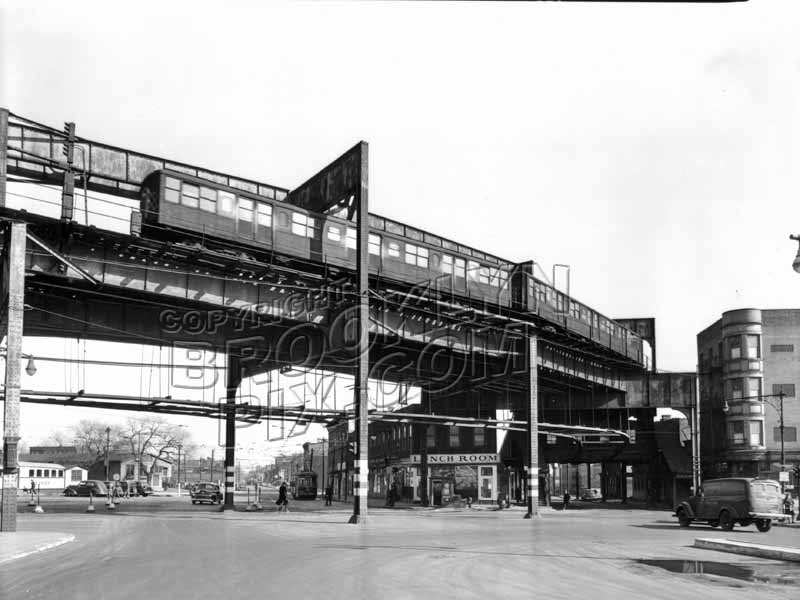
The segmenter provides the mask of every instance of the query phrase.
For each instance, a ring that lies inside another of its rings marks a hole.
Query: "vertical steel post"
[[[368,473],[368,385],[369,363],[369,286],[368,276],[369,258],[368,171],[368,147],[366,142],[360,142],[360,183],[357,194],[357,235],[356,258],[357,294],[358,309],[357,314],[357,322],[359,337],[354,393],[357,445],[354,469],[354,511],[349,523],[365,523],[367,516]]]
[[[540,518],[538,507],[539,496],[538,489],[539,482],[538,423],[538,357],[537,336],[531,332],[527,341],[528,347],[528,414],[527,433],[529,452],[527,474],[527,493],[528,511],[524,517],[527,519]]]
[[[7,228],[5,241],[2,284],[4,293],[0,297],[0,303],[6,304],[7,315],[6,368],[4,408],[3,457],[2,487],[0,493],[0,531],[17,531],[17,494],[19,423],[23,323],[24,307],[24,276],[26,241],[26,224],[14,222]]]
[[[239,356],[229,352],[227,361],[226,378],[226,417],[225,421],[226,427],[224,468],[225,472],[225,483],[224,510],[232,510],[234,506],[234,481],[236,434],[236,393],[242,378]],[[212,450],[212,482],[213,480],[213,448]]]
[[[784,436],[784,394],[782,388],[779,394],[780,404],[780,436],[781,448],[780,469],[779,473],[783,472],[785,468],[785,459]],[[782,492],[785,490],[785,484],[781,479],[780,483]]]

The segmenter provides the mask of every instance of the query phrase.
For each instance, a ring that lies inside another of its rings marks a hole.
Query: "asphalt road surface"
[[[84,514],[86,498],[49,499],[42,516],[26,512],[19,516],[19,529],[75,533],[75,542],[0,566],[0,599],[95,599],[297,598],[553,598],[663,599],[796,598],[800,593],[800,565],[691,548],[694,537],[724,537],[774,545],[797,546],[797,528],[777,527],[763,535],[750,526],[727,533],[704,526],[680,529],[668,512],[601,509],[547,512],[536,522],[522,520],[522,511],[371,510],[367,525],[347,525],[351,506],[341,503],[326,509],[321,502],[291,503],[292,513],[277,513],[267,500],[265,512],[219,512],[218,507],[192,506],[187,496],[138,498],[124,501],[116,513],[99,507],[95,514]],[[674,560],[666,564],[677,573],[641,560]],[[720,572],[715,561],[733,566]]]

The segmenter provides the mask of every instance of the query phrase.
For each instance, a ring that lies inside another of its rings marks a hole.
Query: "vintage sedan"
[[[193,488],[190,493],[192,504],[204,503],[206,502],[212,504],[217,503],[221,504],[223,496],[218,485],[213,483],[197,483]]]
[[[86,480],[79,483],[67,486],[62,493],[65,496],[106,496],[108,493],[108,489],[103,481],[97,480]]]

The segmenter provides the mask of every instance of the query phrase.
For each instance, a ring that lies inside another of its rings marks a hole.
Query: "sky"
[[[798,246],[787,237],[800,231],[798,148],[800,117],[800,4],[794,0],[757,0],[732,4],[297,2],[254,3],[160,2],[114,3],[0,2],[0,106],[54,127],[73,120],[81,136],[289,188],[295,187],[361,139],[369,142],[370,211],[468,244],[512,261],[536,260],[548,272],[554,263],[569,264],[571,295],[612,318],[656,317],[658,368],[671,371],[695,370],[697,333],[732,308],[797,308],[800,297],[800,276],[790,268]],[[23,435],[42,436],[56,413],[63,424],[76,418],[65,409],[49,409],[46,417],[23,405]],[[30,352],[47,341],[26,339],[23,351]]]

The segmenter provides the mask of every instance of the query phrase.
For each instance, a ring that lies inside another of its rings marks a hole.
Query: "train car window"
[[[470,279],[479,280],[480,264],[474,261],[467,261],[467,274]]]
[[[238,211],[238,220],[248,222],[253,222],[254,218],[253,211],[253,201],[239,196]]]
[[[508,272],[501,268],[493,269],[493,277],[494,283],[492,284],[498,287],[504,287],[508,280],[509,275]]]
[[[258,202],[257,205],[257,211],[258,227],[272,227],[272,205]]]
[[[200,208],[205,211],[209,212],[216,213],[217,192],[213,189],[202,186],[200,189]]]
[[[279,190],[278,191],[277,189],[275,198],[279,201],[283,201],[285,198],[287,194],[287,192]]]
[[[458,251],[463,254],[470,256],[472,255],[472,250],[469,248],[464,246],[458,245]]]
[[[181,202],[183,205],[191,208],[197,208],[199,203],[199,190],[198,186],[188,184],[184,182],[182,187]]]
[[[338,226],[330,225],[327,231],[327,238],[332,241],[341,242],[341,230]]]
[[[388,241],[387,246],[387,252],[388,256],[396,258],[400,258],[400,246],[399,242],[393,241]]]
[[[580,317],[580,307],[578,303],[574,301],[570,300],[570,310],[571,316],[572,316],[577,319],[581,318]]]
[[[356,229],[348,227],[347,229],[346,248],[355,250],[357,246],[357,240]]]
[[[478,280],[480,284],[490,285],[491,281],[490,270],[487,266],[480,266],[478,270]]]
[[[584,322],[588,324],[591,324],[591,314],[589,310],[585,306],[581,305],[580,308],[580,319]]]
[[[378,229],[383,230],[385,225],[384,219],[371,215],[369,217],[369,223],[370,227]]]
[[[407,237],[416,241],[423,241],[423,236],[422,232],[406,226],[406,237]]]
[[[293,234],[306,237],[313,238],[314,236],[314,219],[304,214],[292,212],[292,225],[291,230]]]
[[[424,241],[429,244],[437,246],[442,246],[442,241],[439,237],[426,233],[424,235]]]
[[[374,234],[369,234],[369,253],[374,255],[381,256],[381,236]]]
[[[483,260],[485,259],[485,255],[482,253],[475,250],[472,251],[472,256],[479,259]]]
[[[415,265],[419,267],[428,268],[428,249],[426,248],[407,243],[405,245],[405,262],[408,264]]]
[[[235,199],[234,194],[224,191],[219,191],[218,196],[218,213],[222,215],[231,216],[233,215]]]
[[[165,200],[172,203],[179,203],[179,198],[181,185],[181,181],[175,178],[171,177],[165,177]]]
[[[259,186],[258,191],[259,195],[271,199],[275,199],[275,189],[263,186]]]
[[[386,231],[392,233],[404,236],[404,227],[401,225],[388,220],[384,222]]]
[[[454,266],[453,262],[454,260],[453,256],[446,254],[442,254],[441,271],[446,274],[454,274]]]
[[[466,277],[466,261],[461,258],[455,258],[454,263],[454,276],[458,278],[465,279]]]
[[[450,250],[454,251],[458,251],[458,245],[454,243],[447,240],[442,240],[442,246],[447,249]]]

